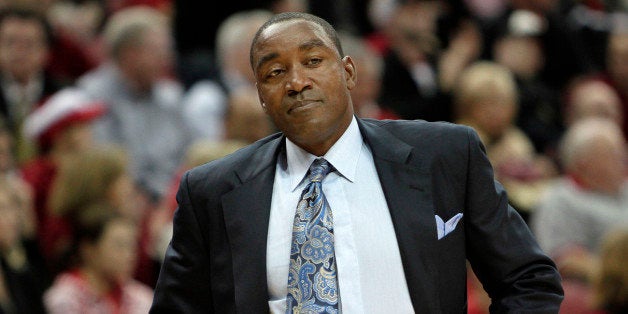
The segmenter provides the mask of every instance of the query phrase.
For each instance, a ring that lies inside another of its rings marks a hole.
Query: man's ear
[[[355,86],[357,82],[357,72],[355,66],[351,57],[349,56],[345,56],[342,60],[343,63],[346,76],[345,78],[347,87],[351,91]]]

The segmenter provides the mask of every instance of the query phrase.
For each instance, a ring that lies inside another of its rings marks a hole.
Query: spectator
[[[517,127],[515,123],[518,107],[518,91],[513,75],[506,67],[490,61],[478,61],[467,68],[461,75],[453,94],[456,122],[474,127],[486,148],[487,154],[495,170],[495,176],[508,190],[513,206],[527,219],[537,200],[537,196],[545,187],[548,179],[557,174],[555,167],[547,157],[536,152],[531,141],[521,129]]]
[[[63,160],[89,147],[94,144],[90,126],[93,120],[104,113],[104,107],[100,104],[94,102],[78,89],[69,87],[61,90],[51,96],[38,108],[27,117],[24,126],[24,133],[27,138],[35,143],[40,152],[38,157],[22,165],[20,170],[23,177],[33,190],[34,194],[34,203],[37,220],[38,237],[45,257],[51,257],[53,249],[48,241],[54,238],[51,227],[56,225],[54,218],[50,216],[47,204],[51,185]]]
[[[441,47],[437,33],[437,20],[444,10],[441,1],[406,1],[395,6],[383,32],[389,43],[387,52],[383,55],[384,59],[383,85],[379,97],[379,103],[404,119],[451,120],[451,114],[448,100],[444,99],[439,85],[438,72],[438,58]]]
[[[46,70],[52,37],[51,29],[45,17],[36,10],[28,7],[21,7],[7,6],[0,11],[0,112],[5,118],[15,138],[17,159],[19,165],[38,155],[34,143],[23,136],[21,128],[25,118],[49,96],[62,87],[52,79]]]
[[[541,246],[556,262],[558,269],[562,276],[565,290],[565,299],[561,308],[561,313],[583,313],[590,308],[589,300],[592,294],[591,275],[595,267],[603,236],[614,228],[628,228],[628,194],[626,141],[618,125],[607,119],[596,117],[589,117],[578,121],[568,128],[561,142],[561,160],[565,173],[548,187],[531,219],[531,226]]]
[[[149,287],[134,280],[132,276],[137,255],[137,225],[129,219],[118,214],[116,208],[101,204],[93,204],[82,208],[77,221],[74,249],[74,262],[73,266],[57,276],[51,287],[45,292],[44,301],[47,312],[51,314],[114,313],[143,314],[148,313],[152,299],[152,291]]]
[[[250,88],[254,87],[254,80],[248,57],[249,47],[256,30],[272,15],[271,11],[257,9],[253,10],[236,12],[228,17],[218,26],[216,44],[217,74],[216,79],[205,79],[199,80],[192,85],[186,93],[184,101],[185,119],[192,130],[194,140],[204,139],[219,140],[225,138],[225,119],[230,102],[235,101],[230,98],[232,93],[241,87]]]
[[[181,160],[185,148],[189,143],[189,132],[183,120],[180,103],[183,89],[178,81],[170,76],[173,57],[171,30],[167,18],[157,10],[147,7],[138,6],[126,8],[116,12],[107,22],[104,31],[104,44],[107,54],[107,61],[97,68],[87,73],[78,80],[78,86],[88,93],[96,100],[103,102],[107,108],[107,113],[95,123],[95,136],[99,143],[114,143],[122,146],[130,153],[130,170],[144,197],[151,202],[157,202],[165,191]]]
[[[51,49],[50,59],[47,65],[47,69],[53,78],[65,86],[73,85],[80,76],[98,66],[103,59],[100,34],[102,25],[108,17],[104,1],[90,0],[84,1],[62,0],[49,1],[49,5],[44,9],[53,31],[54,39]]]
[[[55,255],[56,261],[65,262],[75,232],[72,228],[82,209],[92,203],[99,202],[110,204],[120,214],[137,224],[140,232],[138,256],[135,268],[135,278],[149,285],[156,279],[156,274],[146,248],[150,245],[146,225],[152,212],[152,207],[144,203],[143,198],[136,193],[136,187],[129,172],[129,158],[126,150],[117,146],[105,145],[95,147],[76,154],[63,163],[53,184],[49,200],[49,207],[51,214],[56,218],[61,230],[55,234],[54,242],[61,255]],[[64,269],[66,265],[60,263],[58,269]]]
[[[557,259],[559,267],[562,259],[568,257],[571,250],[583,250],[590,253],[598,252],[601,239],[604,233],[616,225],[628,222],[628,185],[626,179],[627,169],[626,140],[616,124],[609,120],[597,117],[591,117],[577,121],[567,130],[561,142],[561,161],[566,174],[554,182],[542,199],[532,221],[533,228],[542,248]],[[564,267],[562,271],[569,271]]]
[[[64,88],[51,96],[38,108],[27,117],[24,123],[24,135],[38,146],[39,153],[37,157],[24,164],[20,168],[22,176],[33,190],[35,201],[35,209],[37,220],[38,239],[40,240],[44,256],[49,258],[56,249],[51,246],[52,240],[55,236],[56,223],[54,217],[50,216],[47,203],[51,184],[57,174],[58,167],[65,159],[93,145],[91,126],[92,121],[104,113],[104,107],[97,103],[92,102],[85,94],[74,88]]]

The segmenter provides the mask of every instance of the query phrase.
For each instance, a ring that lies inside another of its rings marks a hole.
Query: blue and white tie
[[[285,313],[338,313],[339,303],[339,295],[334,246],[333,221],[331,210],[322,190],[322,182],[333,167],[323,158],[317,158],[310,167],[308,178],[309,182],[303,191],[296,210],[293,228],[291,253],[288,280],[287,308]]]

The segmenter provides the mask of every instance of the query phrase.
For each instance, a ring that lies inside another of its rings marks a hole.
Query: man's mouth
[[[294,103],[289,110],[289,113],[302,111],[307,110],[321,103],[317,100],[301,100]]]

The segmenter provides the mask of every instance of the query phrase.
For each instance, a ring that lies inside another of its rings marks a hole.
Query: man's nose
[[[312,82],[308,75],[307,69],[301,65],[297,65],[292,68],[289,72],[288,79],[286,83],[286,88],[289,95],[294,95],[300,93],[305,90],[311,88]]]

